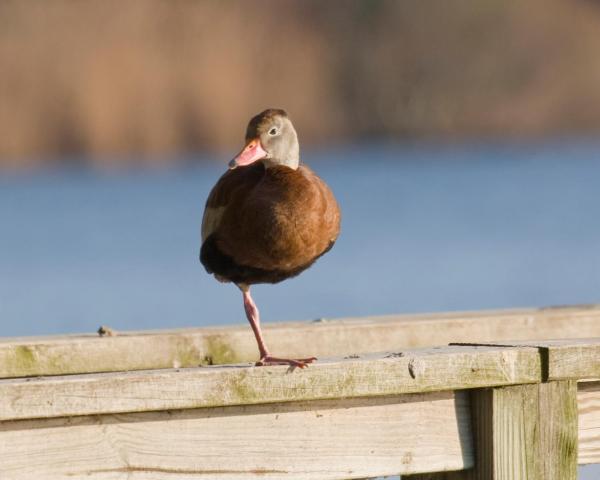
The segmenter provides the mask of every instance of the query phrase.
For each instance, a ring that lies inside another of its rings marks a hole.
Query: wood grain
[[[577,478],[577,428],[576,384],[572,380],[531,385],[504,387],[471,391],[472,420],[476,459],[474,468],[456,472],[429,473],[410,476],[405,480],[547,480],[552,479],[573,480]],[[582,424],[580,417],[579,430],[580,440]],[[580,411],[582,397],[579,392]]]
[[[581,464],[600,463],[600,380],[593,382],[583,382],[579,384],[578,389],[579,434],[579,449],[578,462]]]
[[[596,306],[576,306],[576,307],[428,314],[424,315],[401,315],[285,323],[264,325],[265,338],[274,353],[303,357],[314,355],[318,357],[342,356],[367,352],[395,350],[445,345],[454,342],[482,342],[512,340],[536,340],[552,338],[567,338],[600,337],[600,308]],[[257,360],[257,349],[251,330],[246,324],[234,327],[206,328],[143,332],[117,332],[116,336],[99,338],[96,334],[53,337],[11,338],[0,339],[0,378],[185,367],[212,364],[227,364],[253,361]]]
[[[254,358],[254,341],[248,327],[120,334],[103,338],[88,336],[0,340],[0,479],[45,478],[150,479],[361,478],[401,473],[413,480],[499,480],[576,479],[576,463],[600,462],[600,382],[582,382],[577,393],[575,380],[600,378],[600,338],[573,338],[585,336],[600,337],[600,307],[567,308],[355,319],[274,325],[267,329],[276,353],[342,355],[320,361],[304,370],[246,365],[197,367],[201,364],[227,363]],[[405,346],[460,342],[456,345],[412,349]],[[298,344],[311,345],[311,352],[296,350]],[[562,340],[543,340],[554,335]],[[363,354],[364,350],[387,352]],[[56,376],[21,377],[40,374]]]
[[[462,391],[376,398],[338,400],[146,413],[6,422],[0,423],[0,479],[11,480],[84,478],[97,479],[287,479],[340,479],[468,468],[473,464],[467,395]]]
[[[460,347],[445,347],[438,349],[421,349],[370,355],[359,358],[335,359],[319,362],[303,370],[284,367],[229,366],[80,375],[0,380],[0,420],[35,418],[223,406],[354,397],[376,396],[540,382],[541,370],[539,353],[536,348]]]
[[[476,445],[476,464],[474,469],[465,473],[464,480],[541,480],[548,479],[577,480],[577,432],[576,383],[572,381],[564,381],[529,385],[513,386],[472,391],[471,396],[474,430],[474,441]]]
[[[592,379],[600,377],[600,337],[595,338],[563,339],[559,340],[515,341],[504,341],[469,343],[456,343],[456,345],[480,345],[514,347],[531,347],[540,349],[544,371],[544,381],[571,379]]]

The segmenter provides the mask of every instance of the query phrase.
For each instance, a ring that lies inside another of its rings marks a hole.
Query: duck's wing
[[[202,222],[201,232],[202,244],[213,233],[218,231],[221,222],[228,209],[239,208],[244,199],[264,174],[264,167],[260,164],[250,166],[232,169],[225,172],[217,182],[211,191],[207,199]]]

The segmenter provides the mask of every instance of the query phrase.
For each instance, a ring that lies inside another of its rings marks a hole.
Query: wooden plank
[[[583,382],[578,385],[578,401],[579,423],[579,448],[578,463],[583,464],[600,463],[600,380],[593,382]]]
[[[577,479],[577,424],[576,383],[571,381],[545,383],[534,385],[524,385],[471,391],[473,421],[474,441],[476,445],[476,464],[474,469],[464,473],[464,480],[541,480],[550,479],[573,480]]]
[[[457,343],[457,345],[487,345],[513,347],[532,347],[540,349],[544,371],[544,381],[571,379],[592,379],[600,377],[600,338],[579,338],[581,339],[524,341],[492,342],[470,343]]]
[[[566,340],[545,342],[541,347],[547,351],[548,365],[548,380],[573,379],[588,379],[600,377],[600,338],[590,338],[576,341],[574,340],[564,341]]]
[[[437,470],[463,469],[473,465],[467,393],[440,392],[436,393],[362,399],[351,399],[176,411],[6,422],[0,423],[0,479],[11,480],[82,478],[97,479],[236,479],[316,479],[320,480],[367,477]]]
[[[600,381],[585,381],[578,384],[577,402],[578,414],[578,464],[589,464],[600,463]],[[466,480],[474,477],[469,477],[468,472],[452,472],[430,473],[410,476],[405,480]]]
[[[596,306],[579,306],[575,307],[430,314],[424,315],[402,315],[274,324],[264,324],[265,336],[273,352],[292,356],[314,355],[318,357],[341,356],[371,352],[445,345],[452,342],[475,342],[561,338],[600,337],[600,308]],[[254,361],[257,357],[256,345],[249,327],[245,325],[230,327],[144,332],[117,332],[117,336],[80,335],[57,337],[19,338],[0,339],[0,378],[185,367],[191,367],[203,364],[227,364]]]
[[[352,397],[375,396],[539,382],[542,378],[539,352],[533,348],[465,347],[445,347],[437,349],[408,350],[403,353],[375,354],[359,358],[333,359],[317,363],[306,369],[293,371],[287,367],[221,366],[174,370],[162,370],[0,380],[0,420],[191,408],[254,404],[276,402]]]

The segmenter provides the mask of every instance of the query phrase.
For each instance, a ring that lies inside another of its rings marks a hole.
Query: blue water
[[[530,146],[367,147],[305,153],[305,158],[332,187],[343,209],[342,234],[334,249],[301,276],[278,285],[253,287],[264,321],[395,313],[587,303],[600,301],[600,145],[578,144]],[[2,336],[94,331],[101,322],[120,330],[245,323],[239,292],[233,286],[220,284],[206,274],[198,261],[199,232],[205,197],[225,166],[216,162],[205,166],[189,166],[167,171],[112,174],[70,170],[0,177],[0,329]]]
[[[264,322],[313,318],[588,303],[600,302],[600,143],[584,142],[509,145],[363,146],[304,152],[304,159],[331,185],[343,210],[342,233],[334,249],[299,277],[278,285],[253,287]],[[65,169],[33,174],[5,174],[0,177],[0,336],[93,332],[102,323],[119,330],[163,328],[245,323],[239,291],[233,286],[220,284],[205,273],[198,260],[200,222],[207,193],[225,167],[225,158],[197,166],[189,163],[171,170],[112,173]]]

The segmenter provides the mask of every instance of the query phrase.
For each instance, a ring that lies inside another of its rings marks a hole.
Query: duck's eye
[[[269,131],[269,135],[274,136],[278,133],[278,131],[276,127],[272,127]]]

